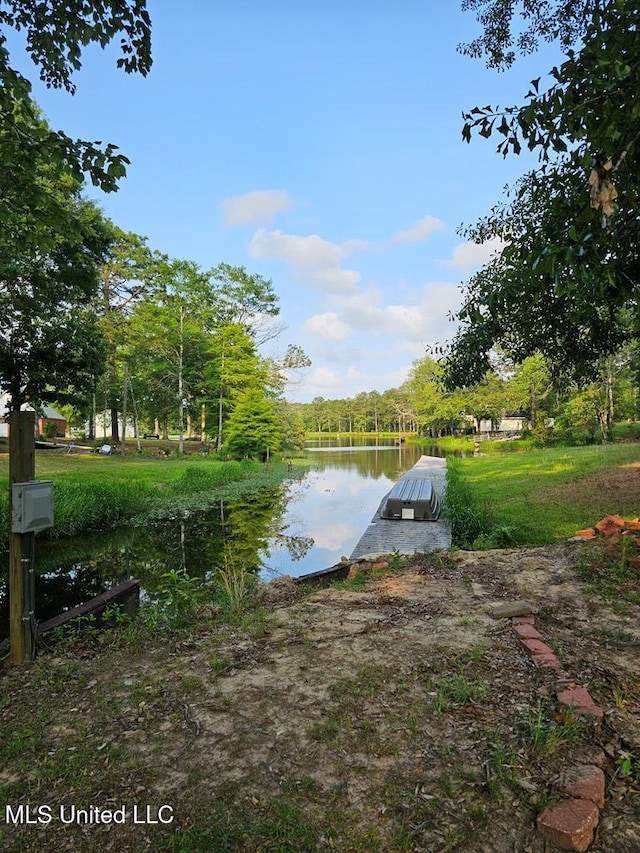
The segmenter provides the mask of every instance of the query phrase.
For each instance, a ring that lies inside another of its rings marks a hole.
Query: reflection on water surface
[[[204,576],[231,562],[257,572],[265,580],[282,573],[297,576],[332,566],[343,556],[350,555],[383,498],[401,474],[413,466],[423,452],[434,454],[434,450],[379,442],[377,446],[324,442],[325,446],[312,445],[308,448],[309,470],[300,480],[291,480],[277,488],[233,500],[215,503],[211,508],[144,526],[68,540],[38,540],[36,550],[36,583],[37,619],[41,621],[85,600],[127,577],[139,577],[145,590],[153,594],[163,573],[181,567],[192,576]],[[8,625],[5,565],[0,580],[0,632]]]

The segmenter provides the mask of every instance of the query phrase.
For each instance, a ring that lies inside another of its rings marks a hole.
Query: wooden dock
[[[389,554],[395,551],[402,554],[447,549],[451,544],[451,532],[446,519],[441,516],[437,521],[419,521],[383,519],[380,513],[386,499],[385,495],[367,529],[355,547],[349,559],[356,560],[372,555]],[[446,458],[423,456],[402,478],[421,478],[430,479],[442,502],[446,487]]]

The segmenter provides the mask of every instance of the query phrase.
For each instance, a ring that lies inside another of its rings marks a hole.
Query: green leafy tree
[[[111,436],[114,443],[119,441],[119,413],[123,396],[123,360],[121,351],[125,340],[128,321],[136,304],[144,295],[153,296],[154,287],[159,286],[162,279],[167,277],[168,258],[148,248],[146,238],[136,234],[124,231],[111,223],[112,239],[110,249],[101,267],[99,290],[95,301],[96,311],[100,319],[100,324],[108,343],[107,372],[103,378],[100,397],[104,402],[104,408],[110,410]]]
[[[527,412],[531,429],[536,426],[538,418],[538,411],[541,407],[549,414],[553,407],[550,403],[550,396],[553,390],[553,384],[548,364],[542,355],[536,354],[525,359],[521,364],[516,366],[514,373],[505,385],[505,400],[507,407],[517,412]]]
[[[124,176],[128,159],[111,143],[100,149],[99,144],[72,139],[64,133],[38,124],[39,113],[31,98],[31,82],[13,66],[7,43],[6,30],[20,31],[25,35],[26,51],[39,70],[40,77],[48,86],[74,93],[73,73],[81,68],[82,50],[92,42],[104,47],[119,35],[121,54],[116,64],[125,71],[147,74],[151,66],[150,20],[144,0],[78,0],[31,2],[27,0],[3,0],[0,11],[0,111],[6,136],[3,164],[10,167],[15,195],[21,209],[32,209],[42,198],[42,189],[34,179],[33,159],[48,160],[80,181],[87,172],[94,183],[106,191],[116,190],[118,179]],[[15,213],[14,199],[0,198],[0,220]]]
[[[481,421],[490,421],[493,425],[498,423],[504,412],[506,402],[505,398],[504,381],[494,370],[489,369],[483,377],[475,384],[464,389],[462,393],[462,408],[464,412],[472,417],[474,426],[479,432]]]
[[[259,344],[278,335],[280,329],[273,326],[273,318],[279,315],[278,298],[274,291],[272,281],[257,274],[249,274],[244,267],[221,263],[209,272],[217,297],[217,317],[219,325],[241,325]]]
[[[280,448],[282,437],[282,428],[277,416],[274,402],[267,397],[262,389],[256,388],[245,391],[240,395],[228,421],[225,446],[229,453],[236,457],[255,457],[268,458],[270,454]]]
[[[170,419],[177,425],[181,452],[183,448],[186,409],[202,392],[202,380],[206,367],[210,336],[208,331],[215,306],[207,275],[192,261],[174,260],[164,265],[161,280],[153,290],[137,303],[128,321],[127,344],[123,354],[131,364],[132,370],[147,388],[142,402],[148,414],[150,407],[162,425],[163,436],[167,436]]]
[[[62,168],[43,159],[36,159],[29,165],[33,170],[33,178],[46,196],[49,211],[55,210],[57,216],[41,218],[41,210],[15,209],[5,229],[0,229],[0,386],[10,394],[12,409],[18,409],[23,402],[55,399],[66,403],[91,385],[93,377],[103,369],[105,351],[103,338],[90,305],[97,288],[99,263],[109,248],[111,234],[98,208],[81,196],[79,183]],[[0,126],[0,148],[8,132],[5,124]],[[39,133],[43,124],[39,119],[33,126],[34,133]],[[6,175],[0,172],[0,187],[6,180]]]
[[[587,385],[580,390],[565,404],[563,414],[565,418],[572,427],[583,428],[587,430],[591,441],[595,441],[598,431],[603,442],[607,441],[609,434],[608,411],[608,399],[605,384],[593,382]]]
[[[637,96],[640,78],[636,41],[640,11],[630,0],[567,2],[543,3],[537,15],[528,4],[529,24],[544,38],[559,38],[566,51],[566,60],[551,71],[551,86],[540,92],[540,80],[533,81],[524,105],[502,109],[490,106],[468,112],[462,136],[469,140],[474,132],[486,137],[498,134],[500,153],[519,152],[523,145],[539,153],[541,166],[518,183],[511,198],[465,234],[478,243],[495,236],[504,241],[504,251],[470,281],[464,305],[457,316],[463,327],[454,341],[447,376],[448,385],[473,382],[488,368],[490,349],[499,342],[518,362],[540,350],[552,364],[555,373],[581,379],[594,378],[601,353],[611,353],[638,334],[637,312],[627,310],[636,304],[640,265],[637,218],[639,196],[640,152],[637,128],[640,111]],[[480,11],[485,34],[469,52],[489,55],[489,64],[508,65],[513,61],[514,4],[481,0],[466,5]],[[529,35],[519,49],[534,49],[536,40]],[[570,42],[562,39],[570,31]]]
[[[275,411],[282,431],[282,449],[290,452],[304,450],[306,438],[306,431],[302,413],[299,406],[290,403],[283,399],[278,399],[276,403]]]
[[[208,347],[208,358],[204,373],[205,385],[209,399],[214,402],[217,415],[216,430],[216,440],[217,450],[221,449],[224,442],[225,425],[233,410],[240,395],[252,388],[259,387],[264,390],[267,384],[268,366],[258,358],[254,341],[241,324],[229,323],[218,327],[211,336]]]

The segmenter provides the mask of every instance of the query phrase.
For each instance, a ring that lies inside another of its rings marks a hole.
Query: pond
[[[391,440],[374,443],[355,440],[310,442],[305,453],[310,468],[299,478],[294,478],[278,487],[242,498],[215,503],[210,509],[127,529],[63,540],[36,539],[36,617],[40,622],[90,598],[128,577],[139,577],[144,592],[154,593],[163,572],[181,568],[193,576],[204,576],[224,566],[245,566],[265,580],[284,574],[298,576],[327,568],[352,552],[385,495],[400,476],[417,462],[421,454],[440,455],[436,449],[397,444]],[[8,620],[5,585],[0,582],[0,638],[6,635]],[[1,576],[8,576],[5,564]]]

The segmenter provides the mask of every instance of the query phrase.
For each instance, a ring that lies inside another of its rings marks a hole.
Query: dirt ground
[[[24,715],[32,712],[40,728],[30,763],[11,753],[0,770],[5,802],[54,803],[54,820],[42,826],[0,826],[0,849],[46,852],[51,850],[310,851],[468,851],[472,853],[542,853],[548,851],[535,827],[536,814],[559,797],[554,785],[562,768],[603,749],[606,755],[607,796],[592,850],[601,853],[638,853],[640,843],[640,607],[616,607],[586,593],[575,572],[581,545],[569,543],[555,546],[484,552],[459,552],[420,556],[371,579],[360,589],[305,590],[283,578],[263,588],[258,618],[229,626],[202,618],[190,635],[168,633],[153,647],[123,653],[110,648],[52,653],[38,665],[39,693],[32,673],[6,673],[0,682],[5,692],[0,711],[3,735],[25,731]],[[557,706],[552,673],[535,667],[512,633],[510,620],[491,618],[493,604],[525,599],[536,610],[536,625],[559,658],[565,674],[587,688],[606,714],[602,723],[577,720]],[[63,825],[55,817],[60,803],[106,808],[127,805],[127,822],[121,825]],[[171,805],[172,824],[131,824],[132,804]],[[85,757],[74,769],[72,757],[82,747]]]

